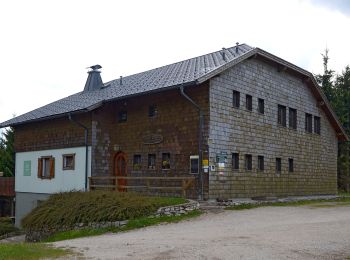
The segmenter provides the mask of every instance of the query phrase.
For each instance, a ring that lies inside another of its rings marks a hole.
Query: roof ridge
[[[222,49],[216,51],[207,53],[202,55],[197,56],[183,60],[175,62],[165,65],[151,69],[136,73],[125,76],[123,76],[123,79],[125,79],[144,73],[159,69],[164,68],[169,66],[173,66],[179,63],[185,62],[190,60],[195,59],[209,55],[213,55],[214,53],[218,53],[222,51]],[[246,46],[248,50],[249,48],[252,49],[256,48],[244,43],[241,44],[237,45],[226,48],[224,49],[229,50],[241,46]],[[106,87],[108,87],[113,82],[120,80],[120,79],[117,78],[104,83],[105,88]],[[231,51],[229,51],[234,58],[236,56],[232,54]]]

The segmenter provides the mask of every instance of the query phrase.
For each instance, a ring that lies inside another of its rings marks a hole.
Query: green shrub
[[[180,198],[170,198],[146,197],[133,193],[122,193],[106,191],[94,191],[90,192],[70,192],[51,195],[48,200],[43,202],[22,220],[22,225],[24,229],[33,230],[37,230],[48,229],[53,230],[63,228],[70,228],[79,223],[87,224],[93,222],[102,222],[123,220],[136,218],[149,215],[153,213],[160,207],[164,206],[184,203],[187,200]]]
[[[13,225],[11,218],[3,217],[4,218],[0,218],[0,236],[17,231],[19,230]]]

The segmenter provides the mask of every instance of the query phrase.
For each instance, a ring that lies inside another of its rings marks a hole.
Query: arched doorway
[[[115,157],[115,176],[127,176],[127,163],[126,154],[122,152],[118,152]],[[126,188],[119,186],[126,186],[127,184],[127,180],[125,179],[118,179],[117,181],[118,187],[118,191],[124,192],[125,190],[126,192]]]

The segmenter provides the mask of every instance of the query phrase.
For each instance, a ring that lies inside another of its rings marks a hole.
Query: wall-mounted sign
[[[163,142],[163,136],[160,134],[156,134],[148,133],[150,134],[146,134],[142,137],[143,143],[147,145],[156,144]]]
[[[31,176],[31,161],[24,161],[23,168],[23,175],[26,176]]]

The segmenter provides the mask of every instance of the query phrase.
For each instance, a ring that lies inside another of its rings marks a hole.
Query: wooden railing
[[[187,176],[165,177],[155,177],[139,176],[135,177],[129,176],[96,176],[92,177],[89,177],[89,190],[100,189],[109,189],[117,191],[138,191],[142,192],[145,191],[151,193],[155,191],[176,192],[181,192],[182,197],[187,197],[189,189],[195,189],[195,182],[196,178],[193,176]],[[130,185],[127,185],[129,181]]]

